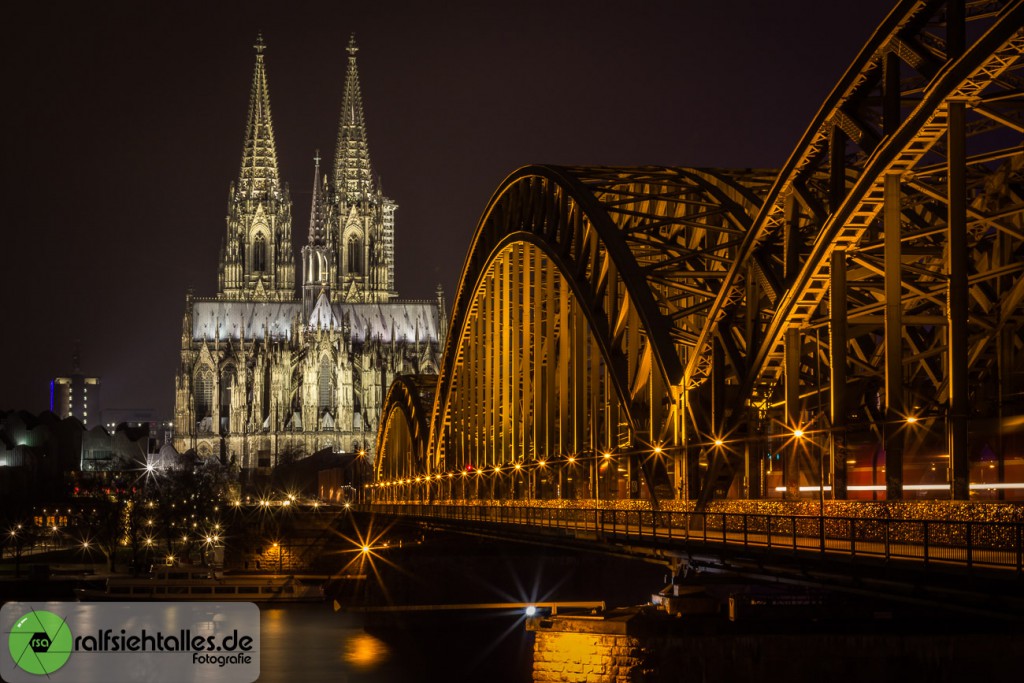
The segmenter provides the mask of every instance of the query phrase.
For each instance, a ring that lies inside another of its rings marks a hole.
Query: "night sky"
[[[477,219],[496,186],[513,169],[528,163],[772,167],[782,166],[818,107],[893,4],[891,0],[743,2],[444,2],[284,2],[52,2],[5,8],[3,25],[2,168],[3,327],[0,333],[0,409],[23,408],[35,412],[48,408],[48,379],[69,372],[75,341],[80,340],[83,372],[101,376],[103,408],[153,408],[170,418],[185,291],[213,297],[230,182],[238,175],[256,37],[262,31],[281,173],[291,188],[296,256],[306,237],[314,149],[333,161],[349,34],[355,31],[372,162],[387,195],[398,201],[396,279],[404,298],[430,298],[439,282],[451,300]]]

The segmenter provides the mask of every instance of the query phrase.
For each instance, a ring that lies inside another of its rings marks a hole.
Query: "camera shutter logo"
[[[72,651],[73,641],[72,633],[65,619],[51,612],[40,610],[32,610],[16,621],[8,636],[8,646],[16,666],[31,674],[48,675],[60,669],[68,660]]]

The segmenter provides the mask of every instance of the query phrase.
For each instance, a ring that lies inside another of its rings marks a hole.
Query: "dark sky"
[[[356,32],[372,161],[387,194],[397,203],[397,289],[403,297],[429,298],[439,282],[451,297],[479,214],[504,175],[528,163],[774,167],[782,165],[819,105],[893,4],[891,0],[742,2],[712,1],[368,2],[52,2],[5,8],[2,35],[2,247],[3,323],[0,334],[0,408],[46,409],[49,377],[69,372],[75,340],[80,340],[84,372],[101,376],[105,408],[153,408],[170,417],[185,290],[213,296],[229,185],[238,173],[257,31],[264,33],[271,102],[282,175],[292,188],[296,253],[305,239],[314,148],[333,160],[349,33]]]

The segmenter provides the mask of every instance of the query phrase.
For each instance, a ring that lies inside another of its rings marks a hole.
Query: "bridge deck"
[[[506,529],[510,536],[528,536],[539,530],[560,530],[574,539],[616,545],[628,545],[670,553],[688,554],[695,549],[722,548],[746,548],[768,552],[855,558],[859,557],[901,561],[926,566],[994,570],[1024,576],[1024,523],[946,520],[919,520],[827,516],[576,508],[517,506],[376,503],[359,506],[366,511],[401,517],[459,524],[485,524],[492,530]]]

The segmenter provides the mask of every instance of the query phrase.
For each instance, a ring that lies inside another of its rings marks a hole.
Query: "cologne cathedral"
[[[436,373],[446,326],[443,296],[439,286],[435,301],[399,300],[394,281],[395,202],[384,195],[371,167],[353,38],[348,47],[348,65],[333,167],[323,168],[316,154],[307,242],[300,252],[301,281],[297,292],[292,235],[292,202],[280,176],[271,114],[263,40],[257,46],[240,173],[230,188],[225,235],[220,254],[217,296],[206,299],[187,294],[181,341],[181,361],[176,380],[176,448],[237,463],[243,469],[262,468],[324,449],[371,454],[384,395],[396,374]]]

